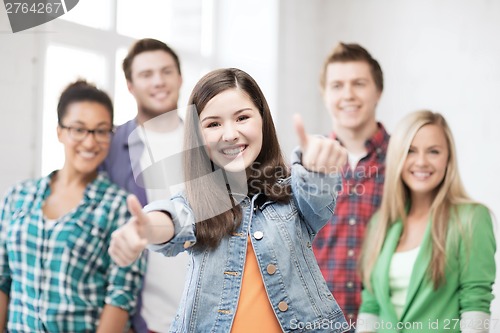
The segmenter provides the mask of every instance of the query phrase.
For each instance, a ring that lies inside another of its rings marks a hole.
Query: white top
[[[59,219],[50,219],[44,216],[44,218],[45,226],[46,230],[51,229],[54,227],[58,220]]]
[[[354,154],[350,152],[349,151],[347,155],[348,157],[348,162],[352,170],[356,170],[355,169],[360,160],[366,156],[368,155],[366,154],[368,153],[364,152],[360,154]]]
[[[147,122],[141,131],[138,132],[141,140],[144,142],[145,148],[141,157],[141,166],[142,176],[146,185],[146,192],[149,202],[168,199],[172,195],[177,193],[183,189],[183,185],[184,179],[182,169],[183,127],[182,123],[173,132],[156,132],[147,128]],[[155,121],[155,118],[150,121]]]
[[[414,266],[419,252],[420,246],[411,250],[403,252],[395,252],[392,257],[389,270],[389,285],[391,297],[391,301],[398,317],[400,319],[405,305],[412,272]]]
[[[189,255],[185,252],[175,257],[166,257],[159,253],[149,251],[147,267],[142,295],[143,299],[141,314],[150,330],[160,333],[168,333],[178,308],[184,288],[187,266]],[[144,172],[143,177],[146,186],[146,191],[148,202],[167,199],[181,189],[183,182],[181,156],[183,145],[183,124],[172,132],[161,133],[149,130],[146,122],[146,129],[139,134],[146,147],[141,158],[141,167],[143,171],[149,167],[161,164],[161,168],[157,168],[152,173]],[[163,185],[162,180],[169,180]]]

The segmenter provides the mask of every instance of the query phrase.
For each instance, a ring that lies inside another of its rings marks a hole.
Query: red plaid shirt
[[[342,188],[338,197],[334,215],[324,228],[318,233],[313,244],[313,248],[319,265],[330,290],[342,309],[348,321],[355,321],[361,301],[361,280],[356,271],[357,262],[364,236],[366,226],[371,216],[380,206],[382,195],[385,170],[385,160],[389,137],[383,126],[379,122],[377,131],[372,138],[366,141],[367,155],[361,159],[353,171],[347,163],[342,172],[343,179]],[[330,135],[335,139],[335,134]]]

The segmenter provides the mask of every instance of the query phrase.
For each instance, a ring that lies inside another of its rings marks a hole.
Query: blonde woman
[[[490,213],[486,207],[471,200],[464,190],[458,171],[454,141],[450,130],[445,120],[440,114],[427,111],[419,111],[406,116],[398,126],[390,140],[386,165],[386,177],[381,208],[372,218],[360,260],[360,270],[364,285],[357,332],[488,332],[490,304],[493,298],[492,287],[495,277],[495,240]]]

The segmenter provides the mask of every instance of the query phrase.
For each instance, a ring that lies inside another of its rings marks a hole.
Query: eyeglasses
[[[109,143],[111,139],[113,133],[113,129],[95,129],[91,130],[81,127],[76,127],[66,126],[59,124],[62,129],[67,129],[71,138],[75,141],[80,142],[84,140],[88,135],[89,133],[93,134],[95,140],[99,143]]]

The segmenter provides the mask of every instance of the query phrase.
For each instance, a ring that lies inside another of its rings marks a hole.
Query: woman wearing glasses
[[[105,174],[98,171],[98,167],[107,155],[113,127],[113,105],[107,94],[83,80],[71,84],[63,91],[58,104],[58,139],[64,146],[65,162],[62,168],[40,179],[25,181],[13,186],[0,204],[0,333],[6,328],[10,332],[123,332],[127,327],[129,315],[135,307],[135,300],[141,284],[144,264],[141,260],[130,266],[121,269],[113,263],[107,253],[111,233],[129,218],[126,203],[126,193],[108,180]]]

